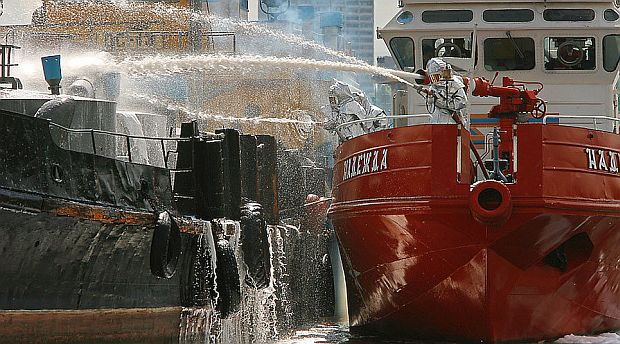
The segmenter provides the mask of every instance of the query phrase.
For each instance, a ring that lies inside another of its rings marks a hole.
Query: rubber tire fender
[[[265,218],[262,206],[257,203],[245,203],[241,209],[241,218],[240,222],[241,230],[241,248],[243,252],[243,259],[247,270],[245,282],[248,286],[259,289],[270,286],[271,272],[271,263],[269,239]]]
[[[224,239],[220,239],[215,243],[216,251],[216,288],[218,295],[216,307],[222,318],[226,318],[239,310],[241,300],[240,279],[237,264],[233,248],[228,241]]]
[[[177,264],[181,249],[181,238],[178,226],[167,211],[159,214],[159,215],[152,238],[150,256],[150,267],[152,274],[158,277],[168,279],[174,276],[177,268]]]

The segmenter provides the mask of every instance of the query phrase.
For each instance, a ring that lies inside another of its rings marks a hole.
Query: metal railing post
[[[95,155],[97,154],[96,151],[95,138],[94,133],[94,129],[92,129],[90,130],[91,136],[91,138],[93,150],[93,155]]]
[[[126,143],[127,147],[128,161],[131,162],[132,162],[132,156],[131,151],[130,140],[129,136],[126,136]]]
[[[164,166],[167,170],[168,168],[168,156],[166,153],[165,148],[165,144],[163,138],[161,141],[160,139],[162,151],[162,155],[164,163]]]

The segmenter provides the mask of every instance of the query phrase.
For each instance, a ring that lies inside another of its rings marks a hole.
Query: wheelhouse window
[[[543,18],[547,21],[590,21],[594,20],[595,16],[594,10],[590,9],[548,9],[543,11]]]
[[[604,67],[606,71],[611,72],[616,70],[620,61],[620,35],[616,34],[617,35],[609,35],[604,37],[603,42],[603,54],[604,56],[603,61]]]
[[[422,21],[426,23],[441,23],[464,22],[469,22],[473,20],[473,12],[470,10],[429,10],[422,13]]]
[[[409,11],[403,11],[397,18],[397,22],[400,24],[407,24],[411,23],[414,20],[413,13]]]
[[[544,39],[544,61],[546,70],[591,70],[595,69],[596,64],[595,41],[594,37],[548,37]]]
[[[489,22],[529,22],[534,20],[534,11],[527,9],[508,9],[504,10],[485,10],[483,13],[483,17],[484,21]]]
[[[408,68],[415,68],[414,42],[411,38],[405,37],[397,37],[392,39],[391,39],[389,44],[395,58],[401,69],[405,70]]]
[[[472,54],[472,38],[440,38],[436,39],[422,39],[422,50],[424,61],[424,67],[430,58],[437,57],[448,57],[471,58]]]
[[[604,11],[604,19],[607,21],[617,21],[619,18],[620,20],[620,16],[617,11],[616,11],[612,9],[608,9]]]
[[[532,70],[535,66],[535,46],[533,38],[516,38],[511,37],[507,38],[489,38],[484,41],[484,59],[485,69],[492,71],[519,70]]]

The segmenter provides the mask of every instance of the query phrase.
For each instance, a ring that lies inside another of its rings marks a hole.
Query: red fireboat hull
[[[498,217],[498,222],[485,222],[474,216],[471,181],[473,173],[469,156],[468,133],[454,125],[422,125],[387,130],[358,137],[342,144],[337,151],[334,179],[334,202],[329,212],[339,237],[346,272],[350,323],[353,330],[395,338],[497,342],[556,338],[569,334],[599,333],[620,328],[620,180],[619,174],[589,168],[586,147],[617,152],[620,148],[617,135],[585,129],[536,124],[517,125],[515,144],[518,158],[514,168],[517,182],[507,185],[510,210]],[[384,164],[372,164],[375,157]]]

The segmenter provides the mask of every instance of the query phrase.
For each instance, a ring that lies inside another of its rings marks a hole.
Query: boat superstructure
[[[533,80],[542,82],[544,86],[541,96],[546,100],[548,113],[561,113],[567,115],[583,115],[606,114],[617,118],[618,108],[618,31],[620,24],[618,2],[593,0],[581,1],[474,1],[405,1],[400,2],[400,12],[377,34],[384,40],[396,62],[402,69],[412,71],[424,69],[428,60],[436,56],[442,57],[465,75],[480,76],[492,80],[496,72],[508,75],[517,80]],[[482,144],[485,127],[493,126],[484,118],[494,101],[487,98],[471,98],[470,112],[473,119],[475,140]],[[427,112],[419,97],[411,95],[409,99],[413,107],[410,113],[422,113]],[[609,129],[614,126],[613,122],[596,123]],[[576,120],[563,118],[563,122],[577,124]],[[477,132],[479,126],[483,132]]]
[[[472,132],[461,124],[429,124],[424,98],[410,91],[409,107],[396,114],[391,128],[363,134],[343,142],[335,152],[333,201],[329,212],[340,241],[346,273],[351,330],[398,338],[481,342],[530,341],[555,338],[572,333],[596,333],[620,329],[620,254],[616,248],[620,239],[620,164],[620,140],[618,136],[617,88],[620,51],[618,2],[606,1],[404,1],[400,1],[401,10],[380,33],[402,69],[412,71],[424,68],[427,59],[438,56],[453,65],[468,82]]]

